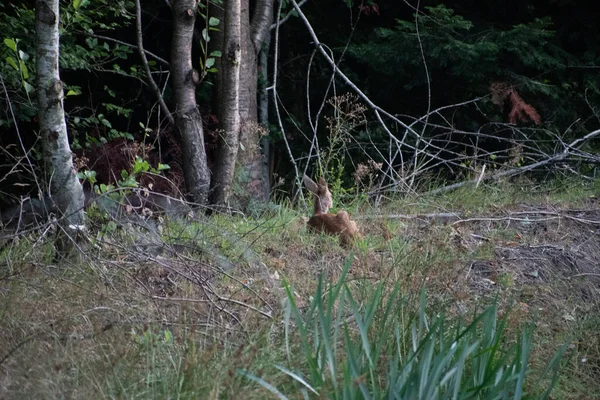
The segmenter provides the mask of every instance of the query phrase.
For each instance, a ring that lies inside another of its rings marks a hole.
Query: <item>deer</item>
[[[317,183],[304,174],[303,179],[304,184],[314,197],[314,201],[313,214],[307,222],[307,226],[310,231],[327,234],[339,237],[341,245],[345,247],[351,246],[360,235],[356,222],[352,220],[347,212],[342,210],[335,214],[327,213],[333,204],[332,195],[324,178],[320,177]]]

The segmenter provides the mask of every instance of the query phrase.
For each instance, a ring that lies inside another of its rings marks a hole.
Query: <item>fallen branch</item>
[[[456,220],[461,218],[459,214],[453,213],[429,213],[425,214],[397,214],[375,215],[359,215],[352,217],[357,220],[386,219],[427,219],[434,220],[439,219]]]
[[[428,192],[425,194],[436,194],[459,188],[471,184],[475,184],[479,180],[487,181],[492,179],[496,179],[518,175],[531,170],[550,164],[566,160],[571,154],[571,149],[575,150],[575,147],[590,139],[600,135],[600,130],[596,130],[588,134],[582,138],[577,139],[567,145],[563,151],[548,158],[522,167],[511,169],[488,175],[482,178],[480,177],[446,186]],[[596,158],[598,162],[600,162],[600,158]]]
[[[573,210],[564,210],[558,211],[538,210],[511,212],[503,216],[483,216],[464,218],[459,213],[443,213],[407,214],[391,214],[369,215],[359,215],[352,217],[357,220],[398,219],[414,220],[417,219],[440,220],[455,221],[450,225],[454,225],[471,222],[486,222],[509,221],[528,222],[532,223],[553,220],[563,218],[587,224],[600,224],[600,220],[593,220],[573,215],[571,214],[580,214],[583,212],[600,214],[600,209],[588,210],[582,210],[577,209]],[[533,219],[526,216],[544,216],[544,218],[539,218]]]

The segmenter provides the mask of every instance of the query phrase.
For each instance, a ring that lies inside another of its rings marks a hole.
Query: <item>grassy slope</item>
[[[48,241],[38,233],[22,237],[1,250],[0,267],[0,398],[209,398],[225,397],[264,398],[269,392],[236,372],[246,369],[295,398],[298,388],[276,365],[308,373],[295,333],[286,342],[283,280],[292,284],[297,307],[306,312],[322,272],[326,282],[337,282],[348,259],[351,265],[344,279],[358,304],[367,304],[375,286],[382,281],[386,297],[397,286],[406,316],[418,310],[421,290],[426,289],[429,315],[444,311],[449,321],[470,317],[473,311],[498,299],[501,314],[510,305],[506,341],[515,340],[526,321],[536,321],[529,385],[534,390],[536,378],[562,342],[570,342],[567,359],[552,398],[600,398],[600,342],[599,251],[600,239],[596,234],[600,219],[594,185],[577,182],[556,183],[542,187],[522,182],[478,189],[466,189],[435,197],[418,196],[390,202],[376,209],[358,201],[350,207],[364,234],[350,254],[332,238],[307,234],[299,212],[283,207],[258,219],[219,216],[208,219],[160,222],[145,229],[134,225],[97,227],[84,246],[86,257],[75,265],[53,265]],[[457,213],[459,218],[431,218],[427,213]]]

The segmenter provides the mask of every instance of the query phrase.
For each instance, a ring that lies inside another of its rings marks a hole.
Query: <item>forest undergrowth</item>
[[[78,245],[82,255],[74,262],[54,262],[51,228],[43,227],[17,235],[2,232],[0,256],[0,398],[388,398],[492,398],[503,393],[515,398],[600,399],[600,203],[598,182],[556,181],[541,185],[522,178],[477,188],[467,187],[440,195],[413,195],[389,201],[376,207],[361,199],[343,205],[358,222],[363,237],[349,250],[340,246],[336,238],[306,232],[305,222],[310,206],[275,206],[257,217],[191,214],[178,218],[153,216],[116,221],[96,210],[88,210],[89,229]]]

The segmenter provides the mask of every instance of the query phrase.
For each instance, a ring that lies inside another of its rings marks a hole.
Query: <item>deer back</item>
[[[325,233],[330,235],[339,236],[342,245],[350,245],[360,235],[356,222],[352,220],[346,211],[341,211],[336,214],[326,213],[328,214],[318,214],[314,215],[308,220],[307,225],[311,231]]]

